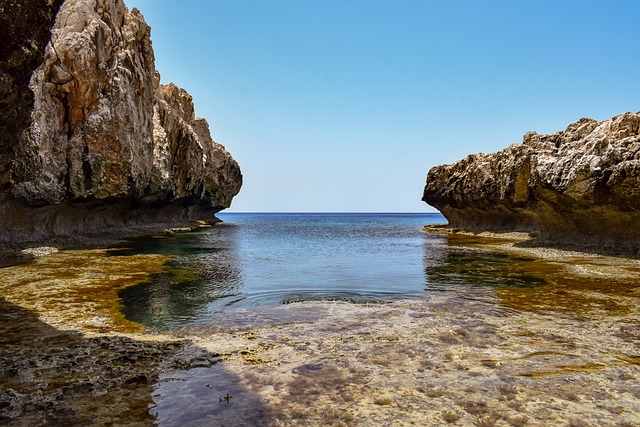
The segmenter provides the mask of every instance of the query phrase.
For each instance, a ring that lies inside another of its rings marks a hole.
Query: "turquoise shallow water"
[[[219,217],[225,222],[211,228],[166,238],[132,240],[130,250],[113,250],[112,255],[147,253],[160,253],[174,256],[166,272],[153,276],[151,281],[121,291],[125,317],[156,330],[172,329],[197,324],[215,322],[220,314],[236,309],[310,300],[344,300],[356,302],[386,301],[424,296],[428,292],[469,287],[518,286],[537,285],[536,281],[520,274],[502,275],[504,265],[515,262],[505,257],[450,247],[446,242],[446,236],[425,233],[421,228],[426,224],[447,222],[440,214],[262,214],[220,213]]]

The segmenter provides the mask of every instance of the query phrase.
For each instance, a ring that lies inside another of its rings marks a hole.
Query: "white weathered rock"
[[[625,113],[600,123],[591,119],[582,119],[568,126],[566,130],[549,135],[539,135],[534,132],[525,133],[522,144],[515,144],[499,152],[491,154],[474,154],[454,164],[434,167],[429,172],[422,200],[439,209],[454,227],[472,229],[529,231],[537,233],[541,241],[594,246],[609,250],[640,254],[640,113]]]
[[[54,253],[58,252],[58,249],[54,247],[36,247],[34,248],[27,248],[20,251],[22,255],[30,257],[39,257],[48,255]]]

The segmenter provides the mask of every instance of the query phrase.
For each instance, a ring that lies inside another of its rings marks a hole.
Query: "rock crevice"
[[[520,143],[493,154],[473,154],[451,165],[436,166],[429,171],[422,200],[442,211],[452,227],[474,230],[528,231],[536,234],[540,242],[552,244],[565,244],[640,255],[640,113],[625,113],[602,122],[591,119],[582,119],[568,126],[566,130],[547,135],[528,132]]]

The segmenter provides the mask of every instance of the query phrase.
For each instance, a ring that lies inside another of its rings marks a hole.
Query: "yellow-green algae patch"
[[[603,279],[608,281],[637,280],[640,269],[640,260],[636,259],[567,250],[525,244],[533,239],[528,234],[516,232],[508,233],[480,232],[453,231],[446,229],[425,226],[424,231],[442,233],[446,230],[447,240],[447,245],[474,248],[523,257],[555,265],[555,269],[563,273],[590,279]]]
[[[0,269],[0,291],[7,301],[39,314],[41,320],[61,329],[76,329],[87,332],[136,332],[143,331],[143,326],[126,320],[122,313],[118,292],[125,288],[148,280],[151,275],[163,271],[166,263],[170,258],[162,255],[150,255],[108,256],[105,248],[91,250],[73,250],[61,251],[37,258],[30,262]]]
[[[500,274],[505,276],[519,272],[538,280],[544,285],[532,287],[503,287],[496,289],[495,293],[502,305],[520,311],[555,311],[593,316],[598,313],[621,314],[636,312],[637,300],[640,296],[640,260],[627,258],[586,253],[553,248],[535,247],[521,244],[531,239],[526,233],[505,233],[448,231],[445,245],[450,246],[504,254],[518,260],[501,266],[494,266]],[[442,231],[438,228],[425,227],[425,231]],[[466,271],[472,281],[475,271]]]

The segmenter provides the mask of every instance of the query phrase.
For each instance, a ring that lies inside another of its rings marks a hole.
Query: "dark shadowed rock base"
[[[187,202],[182,203],[176,202],[168,204],[142,204],[132,201],[107,202],[103,201],[54,205],[46,205],[38,207],[29,206],[15,199],[12,203],[0,204],[0,229],[4,230],[0,236],[0,244],[6,249],[19,249],[40,244],[45,244],[66,247],[91,246],[109,244],[122,238],[159,233],[174,228],[192,228],[216,223],[221,221],[214,215],[220,210]]]

